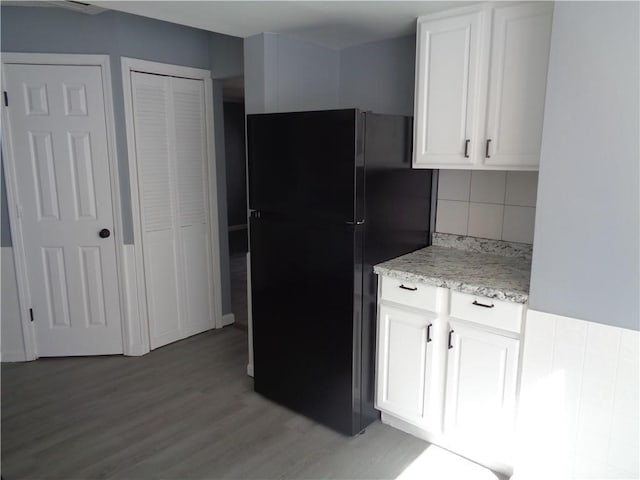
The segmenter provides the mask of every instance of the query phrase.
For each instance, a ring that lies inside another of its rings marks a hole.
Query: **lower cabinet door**
[[[505,336],[457,322],[451,319],[448,339],[448,357],[447,361],[444,433],[458,442],[478,444],[484,449],[494,451],[497,447],[501,454],[510,441],[514,422],[519,341]]]
[[[376,407],[416,425],[425,427],[429,417],[428,407],[429,389],[428,375],[431,367],[433,352],[433,328],[437,315],[424,312],[419,313],[397,307],[381,304],[379,308]]]

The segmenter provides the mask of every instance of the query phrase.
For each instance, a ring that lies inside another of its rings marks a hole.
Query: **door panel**
[[[147,310],[151,350],[181,338],[182,313],[179,290],[182,284],[178,276],[180,270],[178,248],[179,239],[176,224],[177,211],[176,204],[175,166],[171,159],[173,150],[170,117],[170,78],[135,72],[131,73],[136,154],[139,184],[139,191]]]
[[[427,343],[429,326],[433,326],[436,316],[425,313],[419,313],[382,304],[379,313],[379,335],[377,407],[394,414],[414,424],[425,426],[429,414],[427,405],[428,391],[427,380],[430,369],[433,346]]]
[[[84,247],[80,249],[80,254],[82,289],[85,313],[85,317],[89,325],[102,325],[106,324],[104,312],[104,299],[102,293],[104,291],[102,281],[102,269],[101,260],[98,247]]]
[[[211,254],[210,224],[209,220],[207,150],[205,126],[205,109],[204,86],[202,81],[178,78],[171,78],[171,91],[174,115],[173,128],[175,132],[175,148],[179,233],[182,256],[184,309],[183,336],[193,335],[215,327],[215,321],[213,315],[213,266]]]
[[[496,444],[508,437],[513,421],[515,401],[519,340],[513,339],[451,320],[450,324],[451,328],[451,347],[448,354],[445,411],[445,434],[461,437],[465,437],[467,442],[483,438],[487,444]]]
[[[446,18],[425,22],[419,26],[419,57],[424,60],[420,62],[416,88],[417,102],[416,110],[418,114],[415,125],[415,165],[472,165],[474,156],[476,127],[473,122],[476,108],[475,100],[478,94],[478,85],[480,30],[482,18],[480,11],[466,15]],[[470,139],[471,143],[466,150],[469,157],[465,157],[465,139]]]
[[[8,110],[12,145],[15,161],[28,278],[37,344],[38,356],[90,355],[122,353],[123,348],[114,236],[100,238],[97,233],[104,228],[114,230],[103,89],[101,70],[98,66],[6,65],[4,69],[7,92],[12,101]]]
[[[210,222],[204,85],[203,81],[132,72],[133,107],[144,259],[144,268],[151,349],[215,327],[213,312],[213,268],[211,250],[211,227]]]
[[[543,2],[536,4],[497,6],[493,12],[492,52],[490,64],[486,138],[491,140],[488,150],[489,158],[485,158],[484,164],[495,166],[504,165],[537,168],[539,163],[544,110],[552,18],[552,6]]]
[[[184,335],[189,336],[213,328],[215,324],[212,317],[213,307],[209,300],[211,296],[212,287],[211,282],[211,258],[209,254],[208,234],[209,226],[202,224],[193,226],[181,228],[181,232],[183,251],[183,262],[185,271],[184,280],[185,302],[186,314],[184,324]]]
[[[274,212],[302,219],[316,219],[342,222],[353,221],[360,212],[356,212],[357,146],[356,124],[357,110],[248,115],[247,120],[247,133],[249,192],[250,209],[268,212]]]
[[[182,311],[180,305],[177,257],[172,231],[163,231],[161,232],[150,232],[144,236],[144,258],[146,285],[147,307],[149,322],[151,350],[158,347],[177,340],[181,338]]]
[[[353,410],[359,408],[353,395],[354,387],[359,385],[359,378],[354,378],[354,364],[359,365],[361,299],[358,294],[362,280],[361,270],[355,268],[362,239],[361,231],[345,226],[315,225],[252,218],[250,226],[251,258],[251,280],[255,390],[273,400],[350,435],[359,432],[359,417],[353,418]]]

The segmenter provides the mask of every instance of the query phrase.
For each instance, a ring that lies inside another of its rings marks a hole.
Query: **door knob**
[[[99,235],[100,238],[107,238],[109,237],[111,233],[109,229],[103,228],[105,229],[100,230]]]

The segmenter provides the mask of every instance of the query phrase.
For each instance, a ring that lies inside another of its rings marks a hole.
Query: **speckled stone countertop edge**
[[[532,256],[532,245],[524,243],[506,241],[480,238],[454,234],[434,232],[432,236],[432,245],[481,253],[485,253],[511,257],[519,257],[531,260]]]
[[[392,269],[379,266],[374,266],[374,273],[396,279],[419,283],[423,283],[434,286],[446,288],[463,293],[482,296],[515,303],[520,303],[524,304],[528,302],[529,294],[525,292],[514,290],[499,288],[494,288],[481,285],[457,281],[450,279],[446,279]]]
[[[532,245],[447,234],[434,233],[432,245],[380,263],[374,266],[374,273],[397,279],[451,289],[463,293],[482,296],[517,303],[528,303]]]

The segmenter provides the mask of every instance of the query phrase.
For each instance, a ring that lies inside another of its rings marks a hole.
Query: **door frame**
[[[123,280],[125,276],[124,263],[124,244],[118,162],[116,144],[114,108],[111,78],[110,55],[17,53],[2,53],[2,81],[5,82],[5,65],[14,64],[61,66],[98,66],[101,70],[102,86],[105,117],[107,148],[114,226],[113,231],[115,243],[117,286],[121,319],[123,351],[124,355],[129,355],[128,328],[129,320],[125,306],[127,294]],[[2,149],[5,171],[5,179],[14,261],[17,280],[19,305],[26,360],[34,360],[38,358],[37,340],[30,316],[31,294],[26,265],[26,252],[24,247],[21,217],[19,210],[17,180],[8,109],[2,104],[2,118],[5,131],[3,135]]]
[[[213,110],[213,96],[211,72],[207,70],[149,61],[128,57],[121,57],[121,64],[129,170],[131,203],[133,223],[134,245],[138,307],[140,317],[139,330],[136,334],[141,341],[139,347],[144,354],[150,351],[150,338],[143,256],[141,213],[139,190],[132,97],[131,72],[136,72],[200,80],[204,81],[205,121],[207,152],[210,240],[211,259],[215,260],[212,265],[214,298],[214,317],[215,329],[224,327],[222,311],[219,226],[217,192],[217,159],[215,153],[215,130]]]

